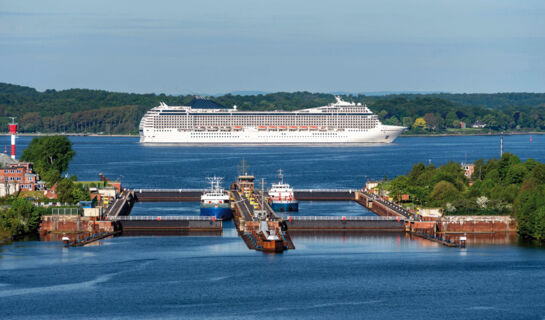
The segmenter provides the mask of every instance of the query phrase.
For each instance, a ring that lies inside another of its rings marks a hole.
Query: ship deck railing
[[[187,192],[205,192],[210,190],[208,189],[134,189],[133,191],[138,193],[151,192],[157,192],[155,193],[162,192],[180,192],[178,193]]]

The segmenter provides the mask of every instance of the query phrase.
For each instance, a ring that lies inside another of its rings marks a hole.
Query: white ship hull
[[[242,130],[222,131],[184,131],[177,129],[165,129],[157,130],[153,128],[145,128],[141,134],[140,139],[140,143],[161,144],[270,144],[276,145],[287,144],[329,144],[352,143],[392,143],[403,131],[405,127],[381,125],[375,128],[366,130],[358,129],[346,129],[342,131],[293,131],[289,130],[281,131],[259,130],[256,128],[246,128]]]

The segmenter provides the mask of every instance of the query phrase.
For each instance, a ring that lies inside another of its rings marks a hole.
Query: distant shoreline
[[[94,134],[96,133],[91,134],[69,133],[17,133],[18,136],[50,136],[54,135],[73,136],[79,136],[100,137],[139,137],[139,135],[123,134]],[[8,133],[0,133],[0,136],[10,136],[10,134]]]
[[[459,137],[468,136],[499,136],[503,135],[507,136],[512,135],[545,135],[545,132],[526,132],[514,131],[512,132],[509,131],[505,132],[481,133],[443,133],[415,134],[403,134],[398,137],[450,137],[461,136]],[[70,133],[18,133],[17,136],[49,136],[53,135],[76,136],[101,137],[139,137],[139,135],[131,134],[98,134],[94,133],[90,134]],[[9,136],[9,133],[0,133],[0,136]]]
[[[465,134],[455,133],[448,133],[426,134],[411,134],[401,135],[398,137],[446,137],[461,136],[459,137],[468,136],[500,136],[505,135],[503,136],[516,135],[545,135],[545,132],[495,132],[493,133],[469,133]]]

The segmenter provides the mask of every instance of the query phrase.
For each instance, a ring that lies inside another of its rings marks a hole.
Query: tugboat
[[[207,178],[210,184],[210,190],[206,191],[201,197],[201,208],[200,210],[201,216],[213,216],[218,219],[227,220],[232,219],[232,210],[230,204],[230,200],[229,196],[225,191],[221,185],[223,178],[218,177],[214,176],[215,177]]]
[[[269,191],[269,201],[271,206],[274,211],[281,212],[294,212],[298,211],[298,201],[295,199],[293,190],[288,183],[284,183],[283,178],[282,170],[280,168],[278,171],[278,183],[273,183],[271,188]]]

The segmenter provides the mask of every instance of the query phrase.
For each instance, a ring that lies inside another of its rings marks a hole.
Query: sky
[[[39,90],[52,89],[85,88],[138,93],[198,94],[216,94],[237,91],[262,91],[365,92],[386,91],[409,92],[545,92],[545,1],[541,0],[339,0],[333,1],[265,0],[188,0],[120,1],[102,0],[54,1],[40,0],[16,1],[0,0],[0,81],[33,87]]]

